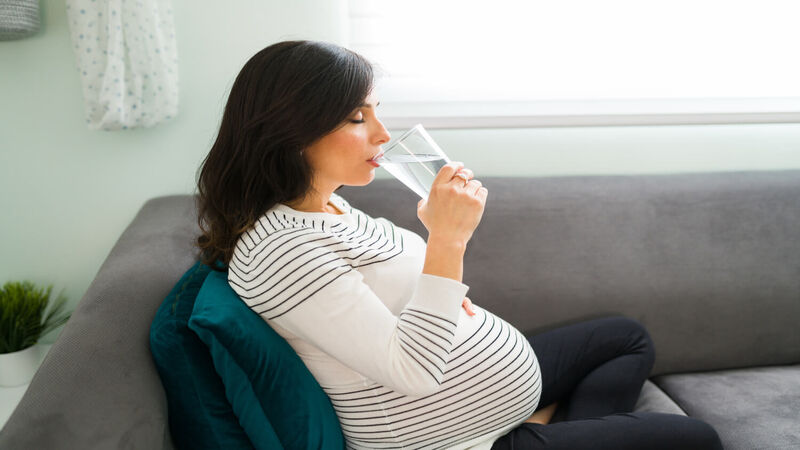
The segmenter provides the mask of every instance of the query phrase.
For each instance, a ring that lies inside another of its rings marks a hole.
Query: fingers
[[[441,168],[434,179],[433,184],[446,183],[450,181],[461,168],[463,168],[463,162],[450,162]]]
[[[471,316],[475,315],[475,314],[471,301],[468,297],[467,298],[466,296],[462,302],[462,306],[465,310],[469,316]]]
[[[481,186],[477,191],[475,195],[482,199],[485,202],[488,196],[488,189],[485,187]]]
[[[482,183],[478,180],[474,180],[469,181],[465,188],[470,194],[475,195],[477,194],[478,190],[482,187]]]
[[[464,167],[462,162],[454,161],[442,167],[434,180],[434,184],[439,183],[446,183],[450,182],[455,183],[459,186],[465,188],[471,195],[475,195],[485,199],[489,191],[484,187],[480,181],[474,179],[474,174],[472,170]]]
[[[466,192],[473,196],[482,197],[485,199],[485,195],[488,191],[482,184],[479,180],[473,179],[472,180],[473,174],[471,170],[465,168],[460,171],[457,175],[465,174],[465,177],[468,176],[469,178],[464,178],[465,182],[462,186],[463,186]]]
[[[473,171],[465,167],[457,171],[456,175],[466,181],[468,181],[474,178],[474,174]]]

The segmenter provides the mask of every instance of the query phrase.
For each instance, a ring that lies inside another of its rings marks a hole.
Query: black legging
[[[560,328],[528,338],[538,358],[542,375],[542,393],[538,408],[543,408],[558,401],[558,407],[552,422],[547,425],[523,423],[496,441],[491,450],[566,449],[572,450],[587,449],[686,449],[722,449],[717,433],[711,426],[699,420],[680,415],[653,413],[632,413],[643,384],[647,378],[654,362],[654,348],[648,333],[639,322],[621,316],[588,321]]]

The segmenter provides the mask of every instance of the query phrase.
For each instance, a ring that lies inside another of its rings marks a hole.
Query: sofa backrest
[[[483,218],[469,245],[465,256],[464,283],[470,286],[468,295],[472,301],[502,317],[524,332],[536,332],[579,320],[610,314],[623,314],[645,323],[654,340],[657,354],[654,374],[800,362],[800,170],[782,171],[616,176],[583,176],[532,178],[479,178],[489,191]],[[337,191],[353,205],[375,217],[384,217],[427,238],[427,232],[416,216],[417,196],[397,181],[380,179],[365,187],[344,187]]]

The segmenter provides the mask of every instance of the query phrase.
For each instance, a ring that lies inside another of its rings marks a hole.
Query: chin
[[[362,186],[368,185],[370,183],[375,179],[375,170],[373,169],[374,170],[370,170],[368,176],[367,174],[367,178],[362,181],[359,185]]]
[[[365,186],[371,183],[375,178],[374,170],[373,172],[372,170],[368,176],[357,179],[350,179],[342,185],[351,186]]]

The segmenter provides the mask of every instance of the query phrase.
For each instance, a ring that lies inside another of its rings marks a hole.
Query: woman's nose
[[[376,132],[376,141],[377,145],[381,145],[390,141],[391,135],[380,120],[377,120],[378,128]]]

